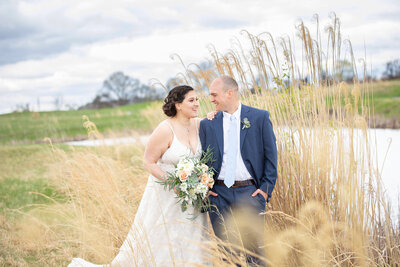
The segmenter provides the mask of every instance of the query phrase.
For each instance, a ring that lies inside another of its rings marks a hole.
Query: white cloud
[[[326,24],[330,22],[329,13],[334,10],[340,19],[343,37],[351,40],[357,58],[364,56],[364,42],[367,49],[367,59],[375,65],[381,64],[399,55],[400,47],[399,31],[400,27],[400,7],[396,0],[386,0],[382,2],[375,0],[360,1],[338,0],[333,2],[276,0],[270,1],[255,0],[251,1],[200,1],[190,2],[181,0],[167,1],[160,0],[146,1],[104,0],[91,2],[74,0],[69,1],[57,0],[52,1],[38,0],[36,1],[19,1],[12,4],[0,4],[0,19],[9,23],[0,27],[0,48],[5,52],[0,57],[0,87],[0,112],[8,111],[18,103],[25,102],[35,103],[37,97],[46,98],[63,95],[65,100],[74,103],[91,100],[103,82],[112,72],[120,70],[146,83],[152,78],[156,78],[163,82],[168,78],[183,70],[179,62],[171,60],[170,55],[176,53],[182,56],[186,64],[202,62],[208,55],[207,45],[213,43],[219,52],[227,51],[231,44],[231,39],[236,36],[245,41],[239,30],[245,29],[254,34],[270,31],[275,38],[285,35],[296,39],[295,25],[303,18],[313,34],[316,26],[312,21],[313,14],[319,13],[321,33]]]

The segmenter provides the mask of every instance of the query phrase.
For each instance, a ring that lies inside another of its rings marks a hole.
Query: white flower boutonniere
[[[246,129],[251,127],[251,124],[247,117],[245,117],[242,121],[243,126],[242,129],[243,131],[246,127]]]

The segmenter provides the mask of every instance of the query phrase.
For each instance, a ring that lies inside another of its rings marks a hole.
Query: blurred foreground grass
[[[143,149],[141,144],[137,149],[132,146],[98,147],[72,147],[64,145],[37,144],[33,145],[0,145],[0,266],[65,266],[71,258],[79,249],[79,243],[75,242],[79,235],[79,231],[72,226],[82,218],[77,218],[71,200],[70,189],[64,185],[72,181],[63,181],[69,177],[63,172],[68,164],[65,159],[73,160],[76,155],[88,156],[87,161],[80,159],[81,166],[93,174],[91,167],[93,156],[100,158],[101,162],[94,163],[98,171],[103,172],[102,165],[113,164],[118,164],[118,170],[124,173],[125,177],[118,175],[111,177],[118,183],[127,185],[126,192],[134,192],[134,196],[128,197],[132,202],[123,206],[132,212],[126,212],[126,218],[134,219],[131,213],[135,211],[147,180],[142,178],[148,175],[137,175],[144,172],[141,166]],[[121,225],[121,241],[129,228],[130,222]],[[114,251],[109,249],[105,256],[109,256]],[[93,210],[94,213],[101,213],[101,210]],[[107,235],[102,233],[103,238],[107,239]],[[86,175],[82,170],[82,176]]]

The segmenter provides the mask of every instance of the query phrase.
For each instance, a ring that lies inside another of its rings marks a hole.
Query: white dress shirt
[[[223,112],[223,121],[224,147],[222,163],[220,174],[217,180],[224,180],[226,171],[226,160],[227,156],[226,155],[228,151],[228,134],[230,123],[230,116],[236,116],[237,125],[238,143],[237,141],[238,150],[237,157],[237,161],[235,175],[235,181],[240,181],[247,180],[252,178],[244,164],[241,154],[240,147],[241,122],[240,118],[242,105],[240,102],[238,108],[232,115],[226,112]]]

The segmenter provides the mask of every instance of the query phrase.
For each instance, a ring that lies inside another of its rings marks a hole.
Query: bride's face
[[[191,118],[197,117],[198,113],[199,104],[199,100],[195,91],[191,90],[186,94],[184,99],[182,103],[178,103],[176,104],[177,112],[180,113],[185,116]]]

